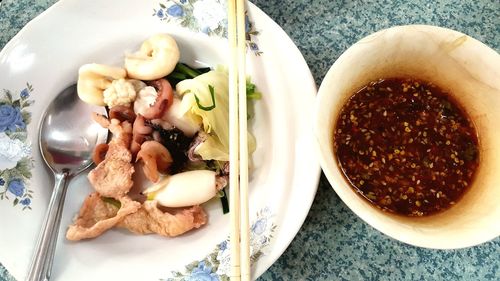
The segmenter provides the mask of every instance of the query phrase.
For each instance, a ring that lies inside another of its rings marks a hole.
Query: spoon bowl
[[[80,100],[77,94],[76,85],[71,85],[62,91],[49,105],[43,115],[39,127],[39,142],[42,158],[54,174],[55,180],[54,188],[30,268],[27,279],[29,281],[49,280],[53,261],[67,186],[71,178],[87,169],[93,164],[92,155],[94,148],[99,144],[106,142],[108,131],[97,124],[90,117],[92,113],[106,114],[105,108],[89,105]]]
[[[75,175],[89,167],[92,163],[92,153],[95,146],[106,141],[107,135],[107,129],[104,129],[90,118],[92,112],[96,112],[100,114],[106,114],[105,107],[92,106],[81,101],[76,93],[76,85],[71,85],[60,93],[47,108],[40,124],[39,139],[40,149],[43,159],[51,170],[55,173],[60,173],[67,172],[70,174]]]

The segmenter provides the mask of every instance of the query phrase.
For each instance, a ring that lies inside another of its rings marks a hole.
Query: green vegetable
[[[121,208],[121,202],[113,198],[109,197],[101,197],[101,200],[106,203],[110,204],[119,209]]]
[[[215,108],[216,107],[215,102],[215,95],[213,86],[209,85],[208,85],[210,93],[212,100],[212,105],[207,107],[201,105],[199,99],[196,95],[194,95],[196,102],[199,108],[206,111],[209,111]]]
[[[202,73],[182,63],[178,63],[174,69],[174,72],[185,74],[188,78],[193,78],[200,75]]]
[[[167,78],[172,79],[176,79],[180,81],[183,80],[188,79],[189,77],[182,73],[174,72],[173,72],[167,76],[169,77]]]
[[[166,77],[169,82],[175,87],[177,83],[183,80],[193,78],[207,72],[211,70],[209,67],[199,68],[196,69],[191,67],[186,64],[182,63],[178,63],[174,69],[172,73],[171,73]]]
[[[220,68],[216,69],[200,75],[192,79],[183,80],[177,84],[176,89],[177,93],[182,96],[181,107],[181,112],[184,112],[184,119],[197,125],[201,125],[204,131],[209,135],[207,139],[196,148],[195,153],[201,156],[203,160],[210,160],[229,161],[229,104],[228,81],[228,74],[226,69]],[[248,136],[249,150],[249,154],[255,150],[255,140],[250,133]],[[253,96],[256,96],[255,86],[249,86]],[[212,104],[213,108],[202,106],[201,105]]]
[[[256,85],[252,83],[251,83],[249,79],[247,79],[246,84],[246,93],[247,99],[252,100],[257,100],[261,99],[261,93],[257,91],[256,90]]]
[[[223,195],[223,196],[220,197],[221,202],[223,210],[223,214],[225,214],[229,212],[229,208],[228,199],[226,194],[225,189],[222,189],[221,191]]]
[[[196,70],[201,74],[203,74],[212,70],[210,67],[204,67],[202,68],[197,68]]]

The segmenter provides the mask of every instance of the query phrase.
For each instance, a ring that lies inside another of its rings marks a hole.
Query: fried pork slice
[[[113,137],[108,146],[108,150],[102,162],[88,174],[88,178],[91,184],[99,194],[106,197],[119,198],[123,197],[129,191],[133,184],[132,177],[134,170],[132,162],[132,155],[129,150],[132,134],[132,125],[127,121],[121,122],[116,119],[109,120],[102,116],[97,114],[92,117],[104,127],[109,128],[113,135]]]
[[[131,162],[132,156],[129,150],[122,146],[114,144],[110,144],[104,160],[88,174],[88,178],[91,184],[100,195],[107,197],[112,197],[117,199],[127,194],[133,184],[132,176],[134,172],[134,168]]]
[[[190,230],[201,227],[203,225],[207,223],[207,216],[204,210],[199,206],[193,206],[188,208],[176,209],[171,211],[165,212],[161,210],[157,207],[157,201],[153,200],[144,202],[140,210],[124,218],[117,226],[126,228],[132,232],[138,234],[145,234],[156,233],[163,236],[172,237],[180,235]]]
[[[126,197],[120,198],[121,207],[105,202],[98,193],[94,192],[88,196],[82,205],[77,218],[73,224],[69,226],[65,237],[69,240],[75,241],[84,239],[95,238],[114,226],[126,216],[136,212],[141,208],[141,204]]]

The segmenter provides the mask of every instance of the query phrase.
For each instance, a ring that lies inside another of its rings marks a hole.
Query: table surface
[[[479,246],[458,250],[430,250],[407,245],[385,236],[365,223],[350,211],[334,192],[326,179],[322,174],[315,200],[303,226],[287,250],[259,280],[500,280],[500,237]],[[286,0],[282,1],[254,0],[253,2],[265,12],[283,28],[299,48],[306,60],[318,86],[331,64],[351,45],[366,35],[387,27],[404,24],[426,24],[442,26],[461,31],[487,44],[498,52],[500,48],[500,0],[457,1],[445,0],[438,1],[428,0],[405,1],[401,0],[383,0],[377,1],[355,0],[334,1],[330,0]],[[57,0],[3,0],[0,5],[0,49],[27,23]],[[0,279],[8,277],[0,263]]]

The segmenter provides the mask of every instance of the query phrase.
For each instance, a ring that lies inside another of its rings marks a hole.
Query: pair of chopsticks
[[[230,191],[230,216],[231,226],[230,233],[231,267],[230,279],[233,281],[240,280],[251,280],[250,267],[250,241],[248,210],[248,154],[247,131],[246,77],[245,70],[246,43],[245,26],[245,0],[228,0],[228,36],[230,53],[229,76],[229,121],[230,173],[229,177]]]

